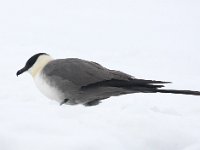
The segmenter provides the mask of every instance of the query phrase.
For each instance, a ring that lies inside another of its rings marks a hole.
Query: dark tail
[[[137,82],[142,83],[141,81],[146,82],[145,84],[138,85],[135,87],[140,87],[141,91],[142,92],[157,93],[164,93],[179,94],[187,95],[200,96],[200,91],[185,90],[181,90],[167,89],[162,89],[164,86],[164,84],[169,83],[171,82],[156,81],[146,80],[138,80],[136,79]]]
[[[180,94],[189,95],[200,96],[200,91],[196,91],[186,90],[178,90],[164,89],[156,89],[155,92],[164,93]]]
[[[131,79],[127,81],[127,80],[112,79],[110,80],[105,80],[98,82],[86,85],[86,86],[81,87],[82,90],[85,90],[100,87],[117,87],[122,88],[126,90],[124,93],[135,93],[139,92],[144,93],[167,93],[178,94],[193,95],[200,96],[200,91],[182,90],[163,89],[160,88],[163,88],[165,84],[170,83],[172,82],[157,81],[153,80],[135,79]]]

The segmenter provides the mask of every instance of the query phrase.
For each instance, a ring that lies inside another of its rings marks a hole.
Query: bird
[[[114,70],[109,69],[95,62],[76,58],[57,59],[53,59],[49,54],[45,53],[37,53],[28,59],[24,67],[18,71],[17,71],[16,75],[18,76],[24,72],[28,72],[32,76],[37,87],[44,95],[50,99],[57,101],[61,105],[66,104],[70,105],[74,105],[81,104],[85,106],[93,106],[97,105],[102,102],[102,100],[106,99],[112,96],[117,96],[126,94],[137,93],[165,93],[180,94],[193,95],[200,96],[200,91],[185,90],[163,89],[164,85],[172,82],[152,80],[141,79],[133,77],[133,76],[120,71]]]

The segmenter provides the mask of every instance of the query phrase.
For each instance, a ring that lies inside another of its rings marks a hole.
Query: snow
[[[49,0],[19,1],[9,0],[0,2],[0,47],[1,53],[0,65],[1,69],[0,88],[0,150],[7,150],[53,150],[57,149],[62,150],[95,150],[134,150],[200,150],[200,98],[195,96],[189,96],[166,94],[134,94],[111,98],[104,101],[99,105],[94,107],[59,105],[58,103],[50,100],[42,95],[36,88],[29,74],[24,74],[17,78],[15,74],[25,63],[28,58],[37,52],[45,52],[50,54],[55,58],[75,57],[95,61],[109,68],[123,71],[139,78],[173,81],[165,88],[200,90],[199,68],[200,62],[199,55],[200,46],[199,42],[200,38],[200,1],[196,0],[167,0],[162,1],[154,0],[150,1],[146,0],[99,0],[95,1],[89,0]]]

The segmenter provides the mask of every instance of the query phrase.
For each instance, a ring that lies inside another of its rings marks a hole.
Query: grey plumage
[[[44,53],[40,53],[31,57],[26,63],[24,67],[17,72],[17,76],[21,74],[26,71],[30,73],[34,79],[36,85],[41,92],[49,98],[58,101],[61,105],[66,103],[72,105],[78,104],[82,104],[86,106],[91,106],[99,104],[101,100],[108,98],[112,96],[116,96],[124,94],[137,93],[170,93],[177,94],[196,95],[200,95],[199,91],[184,90],[162,89],[167,82],[151,80],[137,79],[132,76],[122,72],[108,69],[95,62],[88,61],[75,58],[62,59],[58,59],[54,60],[48,54]]]
[[[89,85],[96,83],[97,83],[108,80],[115,79],[126,81],[128,81],[132,78],[131,76],[121,72],[117,71],[110,70],[96,63],[79,59],[74,58],[70,58],[68,59],[61,59],[55,60],[50,62],[44,67],[43,72],[48,79],[49,80],[50,80],[52,84],[62,91],[65,95],[66,99],[69,99],[68,103],[72,104],[76,104],[81,103],[85,104],[92,101],[96,101],[110,97],[110,96],[119,95],[123,93],[125,94],[125,92],[122,88],[114,87],[105,87],[105,86],[89,89],[83,87],[91,86]]]
[[[154,93],[159,92],[164,93],[185,94],[196,95],[200,95],[200,92],[196,91],[184,90],[173,90],[159,89],[164,86],[164,84],[169,82],[158,81],[139,79],[133,77],[120,71],[110,70],[94,62],[73,58],[68,59],[60,59],[54,60],[48,63],[43,69],[43,73],[51,83],[52,86],[56,86],[59,90],[63,92],[64,94],[63,100],[67,98],[67,103],[72,105],[77,104],[83,104],[87,106],[95,105],[99,104],[100,100],[108,98],[112,96],[117,96],[122,94],[139,93],[137,92],[150,93]]]

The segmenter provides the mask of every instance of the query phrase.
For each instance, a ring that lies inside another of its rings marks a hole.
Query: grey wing
[[[148,92],[156,89],[162,87],[165,82],[159,81],[136,79],[129,75],[122,72],[108,69],[94,62],[87,61],[79,59],[72,58],[68,59],[61,59],[52,61],[46,65],[43,71],[55,85],[63,91],[64,95],[63,99],[69,99],[69,104],[77,104],[81,103],[89,106],[98,104],[100,100],[108,98],[111,96],[117,96],[117,95],[133,93],[138,92]]]
[[[124,73],[118,71],[110,70],[94,62],[83,60],[75,58],[70,58],[68,59],[60,59],[52,61],[44,68],[45,74],[49,75],[47,76],[52,76],[62,78],[60,79],[68,81],[80,87],[86,86],[91,84],[109,80],[114,79],[124,80],[128,80],[133,77]]]

